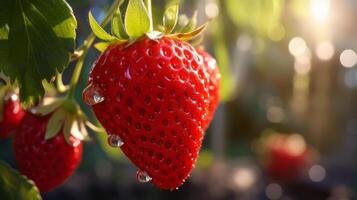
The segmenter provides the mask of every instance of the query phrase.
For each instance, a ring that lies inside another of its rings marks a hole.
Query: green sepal
[[[128,35],[130,39],[130,41],[134,40],[142,36],[148,32],[150,31],[151,21],[146,8],[142,0],[130,0],[128,4],[127,9],[125,15],[125,28]]]
[[[91,138],[90,138],[86,128],[85,123],[82,119],[79,118],[74,116],[68,115],[64,123],[63,130],[64,137],[67,144],[72,146],[75,145],[71,142],[70,138],[71,136],[79,140],[84,141],[91,141]]]
[[[197,25],[197,11],[195,11],[192,17],[187,23],[179,32],[184,33],[186,33],[191,32],[195,30]]]
[[[177,33],[169,35],[168,37],[174,38],[180,40],[187,41],[191,40],[199,35],[204,31],[208,24],[209,23],[206,23],[202,25],[196,29],[190,32],[184,33]]]
[[[120,13],[120,8],[118,8],[115,13],[111,22],[111,30],[112,34],[118,38],[123,39],[128,39],[128,36],[125,30],[124,23],[122,19],[121,12]]]
[[[177,33],[181,32],[181,31],[183,28],[184,27],[189,23],[189,18],[186,16],[188,15],[182,14],[178,16],[178,20],[176,25],[173,31],[171,32]]]
[[[98,23],[94,18],[91,12],[90,11],[88,15],[89,17],[89,24],[94,34],[99,38],[105,41],[115,41],[119,39],[115,37],[106,32]]]
[[[164,35],[164,33],[157,31],[151,31],[153,32],[146,33],[146,35],[149,39],[153,40],[157,40],[162,38]]]
[[[88,133],[86,129],[85,125],[82,120],[76,119],[74,119],[72,125],[70,129],[71,130],[70,134],[74,137],[80,140],[90,140],[88,136]]]
[[[8,200],[19,200],[23,199],[30,200],[40,200],[42,199],[40,195],[39,189],[36,186],[33,181],[29,179],[25,176],[19,173],[19,172],[12,168],[6,163],[2,161],[0,161],[0,195],[1,199]]]
[[[170,5],[167,8],[164,13],[163,21],[163,25],[165,29],[165,33],[171,33],[174,29],[177,23],[178,19],[179,8],[179,4],[177,2],[176,4]]]
[[[64,100],[63,98],[55,98],[47,97],[43,99],[42,103],[38,106],[31,108],[30,110],[33,114],[42,115],[40,116],[45,116],[53,112],[54,111],[63,104]]]
[[[100,133],[104,133],[106,132],[104,128],[103,127],[99,127],[95,125],[88,121],[86,121],[85,124],[88,128],[95,132]]]
[[[47,124],[45,136],[46,141],[47,140],[51,139],[54,137],[59,133],[63,126],[64,122],[66,119],[66,112],[63,110],[65,109],[58,109],[52,114]]]
[[[100,43],[96,43],[94,46],[98,51],[103,52],[113,43],[107,42],[98,42]]]
[[[64,123],[63,130],[63,132],[65,140],[66,141],[68,145],[73,146],[73,145],[70,139],[71,135],[71,131],[74,121],[74,120],[73,116],[68,116]]]

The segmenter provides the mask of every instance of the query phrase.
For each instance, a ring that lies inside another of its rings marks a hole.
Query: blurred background
[[[137,199],[213,199],[263,200],[267,199],[300,200],[349,200],[356,199],[357,185],[357,32],[357,0],[182,0],[181,12],[191,16],[197,9],[199,25],[207,20],[211,21],[205,35],[203,43],[207,51],[216,57],[222,74],[221,96],[222,100],[211,126],[207,132],[197,165],[187,182],[176,191],[162,191],[149,184],[140,184],[135,180],[136,169],[117,149],[111,149],[106,143],[105,134],[93,135],[94,141],[86,144],[81,165],[76,174],[64,185],[52,192],[44,195],[44,199],[52,200]],[[90,33],[87,18],[90,9],[97,20],[101,22],[112,0],[67,0],[73,8],[79,24],[78,30],[78,45]],[[15,166],[11,149],[11,139],[0,141],[0,158]],[[81,88],[84,88],[91,65],[99,53],[93,49],[87,58],[86,67],[81,79]],[[158,19],[167,1],[157,0],[152,2]],[[68,79],[74,67],[70,67],[66,72]],[[81,94],[78,90],[77,98],[81,99]],[[83,108],[90,112],[88,107],[82,104]]]

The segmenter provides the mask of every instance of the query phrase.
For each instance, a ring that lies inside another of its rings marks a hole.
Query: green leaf
[[[58,109],[60,110],[55,111],[52,115],[49,120],[46,128],[45,139],[48,140],[56,136],[60,131],[63,126],[64,122],[66,118],[66,114],[64,110],[62,109]]]
[[[22,175],[17,171],[13,169],[7,164],[4,162],[0,161],[0,195],[1,199],[12,200],[20,200],[24,199],[29,200],[40,200],[42,199],[39,193],[38,189],[31,180]]]
[[[69,62],[71,53],[74,49],[75,45],[76,31],[77,23],[73,14],[72,10],[65,0],[49,0],[45,1],[37,0],[0,0],[0,70],[12,79],[12,81],[18,80],[20,91],[20,98],[25,105],[33,103],[45,93],[42,84],[42,79],[50,80],[55,76],[57,72],[62,72]]]
[[[142,36],[146,33],[150,31],[150,19],[146,8],[142,0],[130,0],[128,4],[126,13],[125,18],[125,26],[128,36],[129,34],[130,39],[136,39]]]
[[[165,28],[165,32],[170,34],[175,27],[177,23],[178,19],[179,8],[179,4],[177,3],[178,4],[170,5],[165,11],[163,20],[163,24]]]
[[[98,51],[103,52],[109,47],[111,43],[107,42],[98,42],[100,43],[96,43],[94,46]]]
[[[120,11],[120,9],[118,8],[113,17],[111,24],[111,30],[112,34],[121,39],[125,39],[129,37],[128,36],[125,30],[124,24],[122,18]]]
[[[92,30],[95,35],[99,38],[105,41],[115,41],[116,39],[116,38],[105,31],[98,23],[94,18],[91,12],[89,12],[89,23]]]

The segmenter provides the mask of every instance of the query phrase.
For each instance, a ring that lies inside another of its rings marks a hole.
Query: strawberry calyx
[[[45,139],[49,140],[53,138],[59,134],[62,130],[64,137],[66,141],[69,145],[73,146],[76,145],[72,143],[71,136],[79,140],[84,141],[91,141],[86,127],[92,128],[94,126],[88,126],[90,123],[85,115],[81,110],[78,104],[73,100],[63,97],[45,97],[37,106],[30,109],[31,112],[36,115],[43,116],[51,115],[49,119],[48,123],[46,127]]]
[[[112,44],[117,43],[126,44],[127,47],[142,37],[147,37],[152,40],[157,40],[166,37],[186,41],[191,41],[198,37],[204,31],[208,24],[207,22],[196,28],[197,22],[197,11],[190,20],[185,15],[179,16],[179,1],[177,0],[173,1],[173,3],[169,4],[164,12],[162,24],[154,26],[151,14],[151,0],[145,0],[145,4],[142,0],[129,0],[125,15],[125,20],[122,19],[122,15],[120,11],[120,7],[123,1],[119,1],[119,5],[111,21],[111,34],[105,31],[94,18],[91,12],[89,12],[89,23],[92,30],[96,37],[104,41],[95,44],[94,47],[101,52],[103,52]],[[155,31],[153,27],[158,27]]]

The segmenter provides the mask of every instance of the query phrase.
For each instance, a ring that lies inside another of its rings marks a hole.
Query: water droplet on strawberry
[[[82,96],[83,100],[86,104],[91,106],[103,102],[105,99],[102,95],[103,92],[102,91],[98,86],[96,86],[92,83],[90,83],[84,90]]]
[[[148,174],[147,172],[143,170],[139,170],[137,173],[137,180],[141,183],[146,183],[152,180],[152,179]]]
[[[128,67],[125,72],[125,74],[124,74],[127,79],[131,80],[132,78],[130,72],[130,68]]]
[[[116,147],[114,148],[120,147],[124,145],[124,143],[120,137],[121,136],[115,135],[109,135],[108,140],[108,144],[112,147]]]

